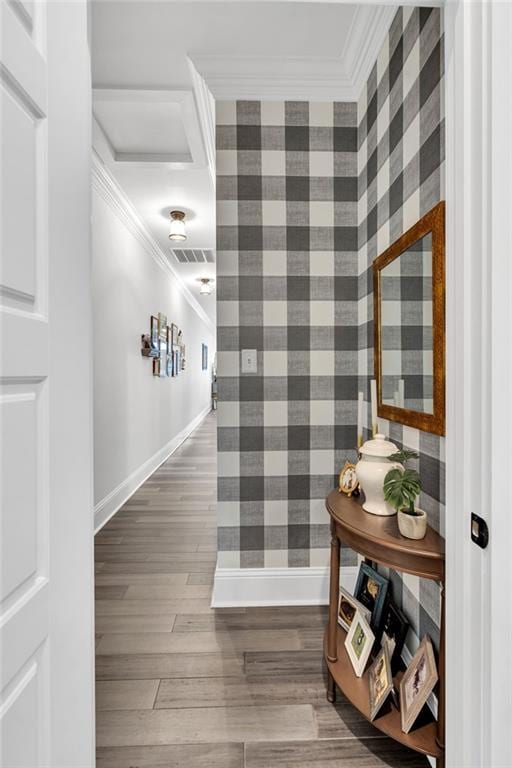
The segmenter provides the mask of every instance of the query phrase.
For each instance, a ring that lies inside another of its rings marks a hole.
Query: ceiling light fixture
[[[174,210],[170,212],[171,223],[170,228],[169,239],[176,241],[185,241],[187,237],[185,229],[185,222],[184,224],[185,215],[182,211]]]
[[[201,285],[199,293],[202,295],[210,295],[212,292],[212,286],[213,280],[210,278],[199,278]]]

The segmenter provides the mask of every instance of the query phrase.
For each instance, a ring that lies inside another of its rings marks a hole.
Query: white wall
[[[150,250],[118,214],[117,208],[93,187],[92,210],[93,309],[94,325],[94,474],[95,528],[101,526],[138,486],[177,446],[211,405],[211,366],[215,350],[214,327],[206,323],[190,305],[175,278],[155,261]],[[140,335],[149,332],[150,316],[162,312],[182,329],[186,352],[186,370],[174,378],[160,378],[152,376],[152,361],[140,355]],[[208,344],[209,370],[201,371],[201,343]]]

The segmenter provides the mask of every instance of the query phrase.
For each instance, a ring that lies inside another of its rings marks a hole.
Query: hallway
[[[326,609],[297,607],[211,610],[210,599],[216,556],[216,416],[212,413],[167,461],[144,484],[96,536],[96,634],[97,768],[283,768],[287,767],[346,768],[383,766],[425,768],[428,761],[386,738],[375,736],[376,731],[342,700],[334,707],[326,702],[321,648]]]

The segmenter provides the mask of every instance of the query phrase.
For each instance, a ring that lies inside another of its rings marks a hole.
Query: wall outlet
[[[243,349],[241,352],[242,357],[241,372],[244,373],[257,373],[257,349]]]

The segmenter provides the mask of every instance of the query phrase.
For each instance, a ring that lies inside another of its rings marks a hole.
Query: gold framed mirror
[[[377,413],[379,417],[440,435],[445,434],[445,204],[441,201],[373,262],[374,316],[374,363],[377,386]]]

